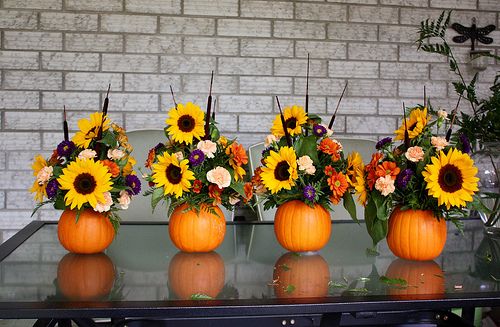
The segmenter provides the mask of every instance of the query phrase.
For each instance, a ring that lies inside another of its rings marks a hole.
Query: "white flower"
[[[92,159],[96,157],[97,155],[96,151],[95,151],[91,149],[86,149],[79,153],[78,158],[81,159]]]
[[[120,197],[118,198],[118,202],[121,209],[125,210],[128,209],[129,205],[131,201],[131,198],[129,194],[126,190],[122,190],[120,193]]]
[[[334,131],[331,129],[329,129],[327,125],[323,124],[320,125],[323,126],[326,130],[326,134],[329,138],[332,134],[333,136]]]
[[[440,151],[448,145],[449,143],[446,139],[445,137],[433,137],[435,136],[431,137],[431,144],[435,147],[437,151]]]
[[[112,160],[119,160],[125,156],[125,152],[119,149],[109,149],[107,153],[108,158]]]
[[[182,151],[179,151],[175,153],[174,154],[180,162],[181,161],[184,159],[184,155],[183,155]]]
[[[394,181],[390,175],[386,175],[386,176],[378,178],[375,183],[375,189],[379,190],[383,196],[387,196],[395,191],[395,188]]]
[[[264,143],[265,147],[267,147],[278,140],[275,135],[271,134],[270,134],[266,136]]]
[[[42,185],[49,181],[49,180],[53,175],[53,167],[51,166],[45,166],[39,171],[36,177],[36,179],[39,185]]]
[[[438,110],[437,115],[439,118],[446,119],[448,115],[448,113],[444,110]]]
[[[100,212],[106,212],[110,210],[113,203],[112,197],[110,192],[105,192],[103,194],[105,202],[104,203],[98,202],[94,209],[95,211]]]
[[[215,153],[217,149],[217,144],[209,140],[203,140],[205,141],[200,141],[197,145],[197,149],[201,150],[207,158],[213,158]]]
[[[217,167],[207,172],[207,180],[212,183],[216,184],[221,189],[229,186],[231,181],[231,176],[228,170],[222,167],[218,166]]]
[[[316,168],[314,167],[312,159],[307,155],[304,155],[297,160],[297,164],[299,165],[299,170],[303,170],[307,173],[306,174],[312,175],[316,172]]]

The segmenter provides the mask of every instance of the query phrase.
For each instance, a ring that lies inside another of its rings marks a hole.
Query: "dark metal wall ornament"
[[[490,37],[485,36],[495,30],[496,26],[491,24],[481,28],[476,27],[476,18],[473,18],[471,27],[466,27],[458,23],[452,23],[451,28],[461,35],[455,36],[452,40],[456,43],[463,43],[469,39],[471,40],[471,51],[475,51],[476,41],[485,44],[491,44],[494,40]]]

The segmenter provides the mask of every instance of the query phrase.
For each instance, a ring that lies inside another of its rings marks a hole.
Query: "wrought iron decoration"
[[[471,39],[471,51],[475,50],[476,41],[485,44],[491,44],[494,40],[490,37],[485,36],[495,30],[496,26],[491,24],[481,28],[476,27],[476,18],[472,18],[472,27],[466,27],[458,23],[452,23],[451,28],[461,35],[455,36],[452,40],[457,43],[463,43],[469,39]]]

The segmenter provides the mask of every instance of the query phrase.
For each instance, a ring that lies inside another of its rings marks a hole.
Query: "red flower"
[[[250,182],[248,182],[244,184],[244,188],[245,196],[244,202],[246,203],[251,200],[251,199],[253,195],[253,184]]]
[[[193,183],[193,187],[192,188],[193,192],[198,194],[199,193],[200,193],[203,186],[202,182],[200,180],[196,179]]]
[[[375,173],[377,177],[385,177],[386,175],[390,175],[393,180],[395,180],[400,171],[400,168],[398,168],[396,163],[394,162],[389,161],[385,161],[381,164],[380,164],[376,167],[376,171]]]
[[[329,165],[325,167],[324,171],[325,175],[330,176],[331,176],[335,173],[336,173],[335,169],[331,166]]]
[[[208,188],[209,190],[209,197],[213,199],[213,205],[220,205],[221,203],[221,197],[223,190],[216,185],[215,184],[211,184]]]

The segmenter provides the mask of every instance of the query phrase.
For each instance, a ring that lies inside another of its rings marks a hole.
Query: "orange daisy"
[[[347,190],[349,185],[346,176],[341,172],[333,172],[333,173],[327,181],[331,191],[332,191],[332,195],[330,196],[330,200],[335,204],[339,204],[340,200],[344,194]]]
[[[110,160],[106,159],[104,160],[102,160],[101,163],[105,166],[106,166],[109,172],[112,176],[113,177],[117,177],[120,173],[120,169],[118,165],[114,162]]]
[[[378,177],[386,177],[384,176],[390,175],[393,180],[395,180],[400,171],[400,168],[398,168],[396,162],[386,161],[381,164],[379,164],[376,168],[375,175]]]

